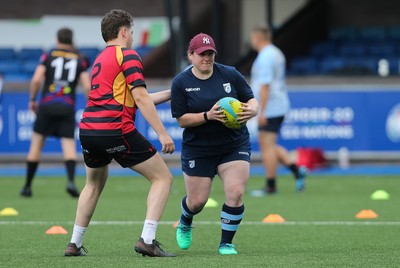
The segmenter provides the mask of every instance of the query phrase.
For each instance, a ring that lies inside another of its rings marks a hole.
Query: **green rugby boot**
[[[236,250],[234,245],[233,244],[225,243],[227,244],[223,243],[225,244],[221,244],[219,248],[219,253],[222,255],[236,255],[239,253]]]
[[[178,227],[177,225],[176,236],[176,240],[178,244],[179,247],[184,250],[188,249],[191,244],[192,240],[192,226],[188,226],[181,223],[179,223]]]

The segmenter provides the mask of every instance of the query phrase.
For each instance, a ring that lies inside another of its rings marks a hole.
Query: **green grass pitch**
[[[221,183],[216,177],[214,181],[212,197],[219,202],[218,208],[207,208],[195,218],[193,245],[186,251],[179,250],[175,241],[175,229],[170,225],[180,217],[180,201],[185,192],[182,177],[176,177],[170,198],[158,232],[158,238],[168,250],[178,254],[177,258],[163,259],[145,258],[133,252],[133,247],[141,232],[142,223],[144,219],[146,196],[149,185],[146,180],[132,175],[132,177],[110,177],[93,219],[96,223],[89,227],[84,242],[89,251],[86,257],[67,258],[62,256],[71,234],[65,235],[46,235],[45,231],[52,225],[63,225],[70,233],[72,229],[76,204],[76,200],[69,197],[64,191],[65,181],[64,177],[40,177],[35,180],[32,199],[24,199],[17,195],[23,182],[19,177],[0,178],[0,208],[12,207],[19,211],[19,216],[0,216],[0,267],[400,267],[400,179],[394,176],[311,176],[308,181],[308,188],[305,194],[294,194],[294,182],[288,177],[281,177],[278,182],[279,195],[264,197],[255,197],[245,196],[246,209],[244,223],[239,229],[234,241],[239,252],[238,256],[220,256],[217,251],[220,236],[219,215],[224,196]],[[286,224],[260,224],[263,218],[270,213],[277,213],[286,219]],[[362,209],[372,209],[380,216],[376,219],[368,220],[357,220],[354,215]],[[370,199],[370,194],[379,188],[390,192],[390,199],[385,201],[374,201]],[[248,190],[256,189],[263,184],[261,177],[252,177],[249,183]],[[84,183],[84,177],[78,177],[78,184],[82,187]]]

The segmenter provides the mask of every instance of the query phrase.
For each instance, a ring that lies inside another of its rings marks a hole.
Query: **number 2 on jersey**
[[[68,82],[72,82],[76,79],[76,75],[78,63],[77,59],[71,59],[65,63],[65,59],[62,57],[58,57],[51,62],[51,66],[55,68],[54,77],[55,80],[60,80],[62,79],[63,71],[65,70],[68,72],[67,79]]]

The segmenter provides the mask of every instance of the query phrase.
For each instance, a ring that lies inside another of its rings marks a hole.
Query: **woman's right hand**
[[[207,113],[207,117],[211,122],[211,120],[218,121],[222,123],[224,123],[226,118],[225,114],[224,114],[223,110],[219,109],[222,108],[218,105],[218,101]]]

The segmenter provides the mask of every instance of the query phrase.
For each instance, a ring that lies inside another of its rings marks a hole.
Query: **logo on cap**
[[[203,37],[203,44],[210,44],[210,41],[208,37]]]

